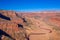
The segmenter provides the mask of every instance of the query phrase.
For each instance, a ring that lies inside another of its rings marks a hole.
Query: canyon
[[[60,12],[50,11],[36,12],[20,12],[10,11],[4,10],[0,10],[0,40],[60,40]]]

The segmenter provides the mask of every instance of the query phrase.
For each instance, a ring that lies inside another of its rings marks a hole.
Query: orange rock
[[[59,25],[60,26],[60,17],[59,17],[60,16],[58,12],[50,12],[49,10],[48,12],[36,12],[36,13],[35,12],[32,12],[32,13],[25,13],[23,12],[21,13],[19,12],[19,13],[17,12],[18,15],[17,16],[15,11],[5,11],[5,10],[0,10],[0,14],[4,15],[4,16],[9,17],[11,20],[5,20],[5,19],[0,18],[0,29],[2,30],[11,36],[12,38],[14,38],[15,40],[27,40],[28,37],[30,38],[30,40],[57,40],[57,39],[60,40],[59,36],[60,37],[60,31],[59,31],[60,29],[57,31],[57,30],[53,29],[53,27],[56,28],[56,26],[53,26],[50,24],[50,25],[48,25],[49,22],[55,25]],[[4,36],[2,37],[2,40],[8,40],[11,38]],[[23,28],[20,27],[18,27],[18,24],[21,24],[23,26]],[[26,22],[24,22],[23,18],[25,19]],[[50,33],[50,28],[52,32]],[[45,22],[45,19],[47,19],[46,22]],[[33,33],[33,35],[30,35],[30,33],[32,34]],[[35,35],[37,33],[38,35]],[[31,36],[29,37],[29,35]],[[58,17],[55,17],[58,16]],[[45,23],[48,22],[48,23]],[[42,33],[44,33],[42,34]],[[58,14],[57,13],[58,13]],[[60,28],[60,27],[59,27]],[[57,28],[58,29],[58,28]]]

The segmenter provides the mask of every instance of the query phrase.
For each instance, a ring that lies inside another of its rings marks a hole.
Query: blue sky
[[[60,0],[0,0],[0,9],[6,10],[10,10],[21,11],[35,11],[48,10],[60,10]]]

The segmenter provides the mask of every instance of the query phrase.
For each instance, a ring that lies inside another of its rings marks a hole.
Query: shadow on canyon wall
[[[2,30],[0,28],[0,40],[2,40],[2,37],[3,35],[8,37],[12,39],[12,40],[16,40],[13,38],[8,34]]]
[[[0,13],[0,18],[7,20],[11,21],[9,20],[12,20],[10,18],[5,16]]]

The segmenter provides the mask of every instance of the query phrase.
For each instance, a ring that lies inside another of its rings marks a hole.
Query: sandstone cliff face
[[[25,40],[25,37],[23,28],[18,27],[18,24],[22,25],[23,22],[22,19],[17,17],[15,13],[16,12],[10,11],[6,11],[2,10],[1,12],[0,10],[0,29],[7,33],[8,34],[12,37],[12,39],[6,36],[3,36],[2,40],[13,40],[11,39],[20,40]],[[7,19],[11,18],[10,19],[10,20]]]
[[[50,12],[52,13],[48,12],[43,13],[45,12],[41,13],[17,13],[13,11],[10,11],[0,10],[0,39],[5,40],[60,40],[60,13]]]

